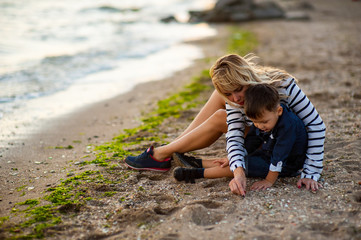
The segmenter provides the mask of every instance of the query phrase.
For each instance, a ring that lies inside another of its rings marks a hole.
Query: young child
[[[276,88],[269,84],[261,83],[263,84],[250,85],[245,93],[244,111],[247,116],[253,123],[245,139],[245,147],[248,154],[245,158],[245,172],[247,177],[260,177],[265,179],[254,183],[251,187],[252,190],[266,189],[270,187],[274,184],[278,177],[290,177],[298,175],[303,166],[306,157],[307,141],[307,133],[303,123],[289,108],[280,103],[280,97]],[[176,157],[183,162],[187,162],[195,166],[200,166],[203,168],[176,168],[174,171],[174,177],[179,181],[194,182],[194,179],[203,177],[208,178],[229,177],[233,177],[233,173],[229,169],[221,166],[222,162],[218,161],[209,162],[198,159],[184,159],[184,155],[177,154]]]

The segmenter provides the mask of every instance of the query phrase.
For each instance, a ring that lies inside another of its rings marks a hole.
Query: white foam
[[[30,134],[38,131],[48,122],[63,115],[71,113],[91,104],[111,98],[131,90],[135,85],[146,82],[159,80],[172,75],[175,72],[189,67],[195,60],[203,57],[202,50],[190,44],[180,44],[148,56],[147,58],[124,61],[119,61],[117,68],[107,71],[99,72],[88,76],[78,81],[67,89],[48,96],[41,97],[29,100],[24,104],[13,110],[13,112],[6,115],[0,120],[0,127],[2,130],[2,139],[9,141],[25,138]],[[0,141],[0,147],[4,147],[7,143]]]

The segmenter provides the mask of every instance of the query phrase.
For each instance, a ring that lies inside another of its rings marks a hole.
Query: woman
[[[165,171],[170,169],[170,156],[174,153],[184,153],[209,146],[219,138],[222,134],[226,133],[229,164],[234,176],[229,185],[232,192],[241,195],[245,195],[246,180],[243,163],[246,152],[244,148],[244,138],[248,128],[253,123],[244,115],[243,108],[245,92],[249,84],[266,83],[273,84],[284,98],[283,103],[289,107],[303,122],[307,129],[308,139],[307,157],[301,177],[297,184],[299,188],[303,185],[308,189],[317,190],[320,185],[317,182],[322,171],[325,133],[325,125],[313,105],[297,85],[294,77],[282,70],[268,67],[257,66],[252,60],[256,57],[250,54],[244,58],[234,54],[219,58],[209,72],[216,90],[191,124],[179,137],[169,144],[156,148],[151,147],[139,156],[126,158],[126,164],[133,169]]]

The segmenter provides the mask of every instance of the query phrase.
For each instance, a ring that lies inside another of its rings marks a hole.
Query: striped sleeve
[[[240,108],[234,107],[226,103],[227,119],[228,130],[226,136],[228,158],[229,160],[230,170],[233,172],[236,168],[241,167],[245,169],[245,163],[244,158],[247,154],[244,144],[244,135],[245,125],[249,126],[253,123],[246,117],[244,113]]]
[[[316,181],[320,178],[321,173],[323,169],[324,146],[326,127],[324,123],[313,105],[301,89],[297,85],[293,79],[289,79],[284,81],[285,83],[283,88],[284,94],[289,97],[286,100],[289,107],[303,122],[307,130],[308,134],[308,145],[306,155],[306,159],[303,167],[303,171],[300,178],[310,178]]]

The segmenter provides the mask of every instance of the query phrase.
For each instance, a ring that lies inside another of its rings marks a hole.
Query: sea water
[[[201,50],[191,45],[182,42],[197,39],[216,34],[215,30],[205,24],[187,24],[188,10],[198,10],[211,8],[215,1],[209,0],[82,0],[75,1],[67,0],[58,1],[50,0],[0,0],[0,144],[4,147],[4,141],[21,136],[30,130],[40,126],[42,122],[85,106],[120,94],[130,90],[138,83],[160,79],[189,66],[193,60],[203,57]],[[170,15],[176,16],[178,22],[164,23],[159,20]]]

